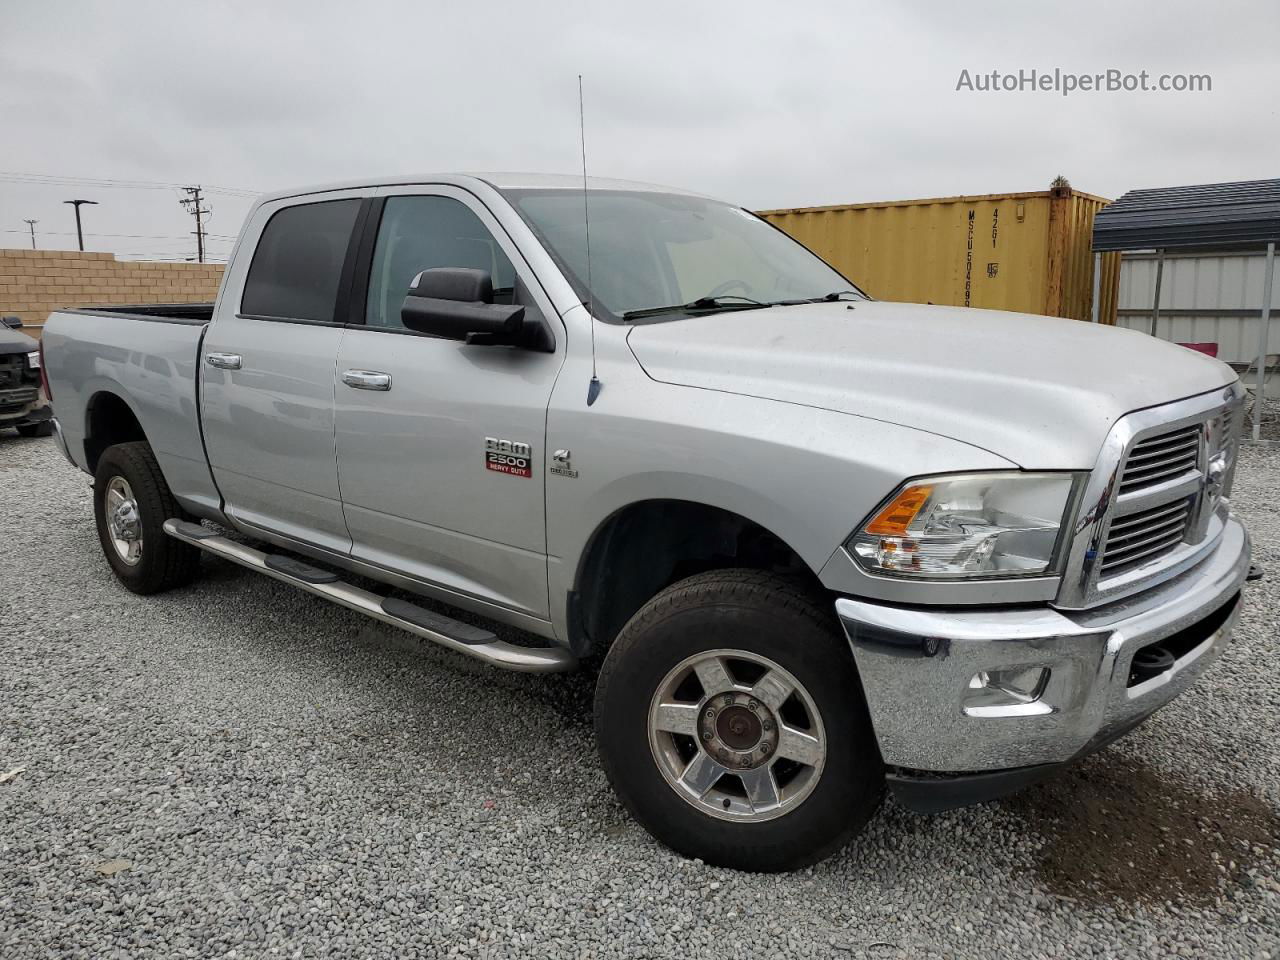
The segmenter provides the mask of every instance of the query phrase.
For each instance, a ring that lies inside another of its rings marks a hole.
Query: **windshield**
[[[669,319],[694,309],[733,308],[821,298],[850,289],[851,283],[796,241],[749,212],[721,202],[691,196],[653,192],[591,190],[589,196],[592,295],[596,304],[617,320],[641,311],[664,311]],[[565,190],[509,190],[506,195],[556,259],[584,300],[588,297],[583,193]]]

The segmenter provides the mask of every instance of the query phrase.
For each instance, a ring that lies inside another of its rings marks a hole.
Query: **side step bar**
[[[463,654],[503,668],[522,672],[545,673],[569,670],[578,665],[575,657],[561,647],[524,647],[504,642],[488,630],[457,621],[404,600],[382,597],[344,582],[335,574],[289,556],[265,553],[224,537],[198,524],[169,518],[162,527],[169,536],[217,556],[294,586]]]

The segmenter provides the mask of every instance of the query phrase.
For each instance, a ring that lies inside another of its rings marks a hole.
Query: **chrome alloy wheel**
[[[669,785],[685,800],[703,812],[724,820],[749,822],[768,820],[789,812],[805,800],[817,784],[825,762],[827,744],[820,715],[811,696],[793,675],[766,657],[740,650],[718,649],[697,654],[682,661],[666,675],[652,699],[648,719],[648,736],[654,760]]]
[[[108,529],[112,544],[121,560],[130,565],[135,565],[141,560],[143,545],[141,521],[138,505],[128,481],[117,475],[109,481],[105,495],[104,506]]]

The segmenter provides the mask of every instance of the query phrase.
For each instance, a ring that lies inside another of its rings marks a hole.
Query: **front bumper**
[[[0,427],[10,427],[32,425],[46,421],[52,418],[52,408],[40,395],[36,399],[26,402],[3,403],[4,398],[0,396]]]
[[[1046,606],[943,610],[899,607],[841,598],[835,606],[851,645],[885,764],[900,770],[898,780],[920,781],[922,772],[959,789],[964,774],[979,774],[979,783],[1021,785],[1039,767],[1045,773],[1122,735],[1189,687],[1223,651],[1240,613],[1240,589],[1249,571],[1250,539],[1238,521],[1229,519],[1215,551],[1194,568],[1148,592],[1088,611],[1060,611]],[[995,704],[973,685],[1002,672],[1042,678],[1033,697]],[[1166,661],[1157,671],[1135,670],[1134,655],[1148,647]],[[986,798],[976,794],[962,803]]]
[[[28,412],[25,417],[15,423],[23,425],[34,425],[52,420],[53,416],[51,405],[46,404]]]

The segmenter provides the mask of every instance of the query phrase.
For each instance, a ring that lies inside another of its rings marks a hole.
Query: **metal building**
[[[1275,247],[1280,238],[1280,179],[1130,191],[1096,215],[1093,224],[1095,263],[1120,251],[1127,251],[1122,270],[1121,303],[1116,322],[1166,338],[1203,347],[1241,370],[1254,396],[1263,398],[1280,362],[1280,345],[1270,332],[1270,317],[1278,292],[1274,283]],[[1252,439],[1259,442],[1263,403],[1253,403]],[[1145,309],[1136,298],[1147,297]]]

